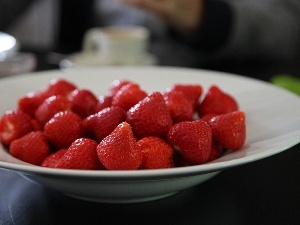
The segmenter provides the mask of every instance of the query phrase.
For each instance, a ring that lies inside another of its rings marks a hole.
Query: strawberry
[[[33,91],[34,92],[30,92],[23,96],[18,99],[18,109],[26,113],[31,117],[34,118],[35,114],[34,116],[35,111],[46,98],[47,98],[46,95],[41,92]]]
[[[139,146],[143,154],[143,160],[140,169],[152,169],[169,168],[173,167],[173,149],[167,142],[162,139],[158,137],[152,137],[145,137],[137,141],[138,147]]]
[[[203,101],[200,104],[198,109],[198,113],[200,117],[200,118],[205,115],[208,114],[222,114],[230,112],[237,111],[239,107],[237,101],[230,95],[221,90],[218,86],[214,85],[212,85],[204,97]]]
[[[32,127],[33,125],[33,130],[37,130],[36,131],[38,130],[42,131],[43,130],[43,126],[41,124],[37,119],[33,118],[32,120],[31,118]]]
[[[25,162],[30,163],[36,165],[41,165],[44,159],[48,156],[50,149],[49,145],[45,136],[42,131],[33,131],[25,135],[20,138],[13,141],[10,146],[10,151],[11,155]]]
[[[212,129],[212,131],[213,139],[223,147],[226,149],[237,150],[241,148],[244,145],[246,137],[246,122],[245,113],[242,111],[237,111],[229,113],[220,115],[214,117],[208,122]]]
[[[82,126],[82,120],[78,115],[73,112],[69,111],[63,111],[56,114],[45,124],[44,128],[44,132],[49,141],[56,147],[59,148],[67,148],[74,141],[82,136],[83,129]]]
[[[201,119],[207,122],[211,120],[210,119],[216,116],[217,115],[219,114],[213,113],[208,113],[206,114],[202,116],[201,115]]]
[[[178,147],[180,152],[187,161],[192,164],[201,164],[206,162],[209,158],[210,153],[211,149],[212,137],[212,132],[210,126],[205,121],[201,120],[194,121],[186,121],[175,124],[171,127],[168,133],[168,142],[174,146]]]
[[[71,111],[72,104],[70,100],[63,96],[52,96],[48,98],[47,98],[37,109],[35,112],[35,118],[43,125],[47,123],[55,114],[61,111]]]
[[[64,149],[61,149],[49,155],[45,158],[41,164],[42,168],[43,167],[55,168],[57,163],[59,162],[62,157],[66,152],[68,149],[66,148],[62,148]]]
[[[113,96],[124,86],[130,83],[134,83],[128,80],[114,80],[109,87],[108,91],[107,96]]]
[[[105,108],[110,107],[112,102],[112,96],[104,95],[100,96],[99,95],[98,100],[96,106],[94,108],[94,113],[96,113],[104,109]]]
[[[111,133],[120,123],[125,121],[126,117],[126,112],[120,107],[116,106],[112,106],[104,109],[99,112],[88,117],[83,120],[83,128],[86,133],[91,133],[96,137],[98,141],[100,141],[105,137]]]
[[[189,102],[192,104],[194,110],[197,107],[199,99],[201,96],[203,89],[201,85],[193,84],[174,84],[174,85],[166,89],[166,92],[170,92],[177,91],[182,92]]]
[[[68,97],[71,92],[77,88],[75,84],[74,84],[69,81],[62,79],[55,79],[51,80],[46,88],[42,91],[44,95],[45,95],[48,97],[55,95],[55,96],[60,95],[66,97]]]
[[[223,150],[222,146],[221,146],[213,141],[212,142],[211,149],[209,157],[208,162],[215,160],[221,157]]]
[[[97,156],[97,152],[96,151],[98,143],[95,141],[90,139],[84,138],[80,138],[76,140],[70,145],[70,146],[60,159],[58,163],[56,163],[55,168],[71,169],[90,170],[98,170],[102,167]]]
[[[19,110],[11,110],[9,111],[8,111],[1,117],[0,122],[0,140],[3,145],[8,146],[9,146],[12,141],[19,138],[28,133],[34,130],[34,126],[33,125],[30,117],[25,113]]]
[[[175,150],[174,151],[173,155],[174,167],[182,167],[189,166],[192,164],[188,162],[182,155],[179,151]]]
[[[183,121],[189,121],[193,120],[193,115],[194,113],[193,106],[187,99],[183,93],[178,91],[171,91],[169,92],[165,92],[164,94],[164,98],[167,105],[169,109],[173,122],[175,123]]]
[[[97,147],[97,151],[98,157],[100,161],[106,169],[113,170],[133,170],[138,169],[142,162],[143,155],[138,146],[131,127],[127,122],[122,122],[124,123],[119,124],[113,132],[102,140]]]
[[[98,101],[97,97],[89,90],[85,89],[74,89],[70,94],[69,98],[72,104],[72,111],[76,113],[82,118],[84,118],[90,115],[94,112],[94,107],[97,105]]]
[[[159,92],[153,92],[130,109],[127,113],[126,121],[132,126],[133,130],[138,137],[155,136],[165,138],[169,129],[173,124],[171,116],[165,101],[164,100],[163,95]]]
[[[112,101],[112,105],[114,106],[118,106],[122,108],[126,111],[129,109],[141,100],[147,96],[147,93],[139,87],[139,85],[132,83],[128,83],[128,84],[121,87],[116,93],[113,97]]]

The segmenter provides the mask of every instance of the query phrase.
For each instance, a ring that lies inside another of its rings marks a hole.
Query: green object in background
[[[272,83],[278,86],[286,89],[300,96],[300,78],[295,77],[290,75],[284,74],[277,74],[279,75],[275,75],[271,80]]]

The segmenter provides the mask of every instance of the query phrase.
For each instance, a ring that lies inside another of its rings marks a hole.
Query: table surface
[[[211,180],[164,199],[149,202],[133,204],[105,204],[89,202],[71,198],[52,190],[47,189],[22,177],[15,172],[0,170],[0,225],[53,224],[57,225],[64,224],[150,224],[189,224],[213,225],[218,224],[242,225],[251,224],[280,224],[284,225],[291,224],[300,224],[300,215],[299,211],[300,201],[300,144],[271,157],[223,171]],[[272,75],[279,73],[288,73],[300,77],[300,65],[286,65],[282,66],[276,65],[260,65],[259,68],[253,64],[236,66],[232,67],[228,65],[218,65],[212,69],[245,75],[268,81]],[[38,70],[56,68],[41,61],[38,65]]]

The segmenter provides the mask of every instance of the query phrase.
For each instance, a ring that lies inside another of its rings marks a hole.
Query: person
[[[157,56],[162,64],[179,66],[200,67],[206,63],[236,60],[264,60],[274,62],[299,61],[300,37],[300,2],[296,0],[267,0],[263,1],[257,0],[192,0],[186,1],[176,0],[95,0],[94,25],[98,26],[139,24],[147,27],[151,30],[152,36],[149,51]],[[69,26],[76,26],[75,22]]]
[[[300,1],[294,0],[268,0],[264,1],[256,0],[191,0],[187,1],[175,0],[162,0],[158,1],[150,0],[122,0],[122,2],[154,13],[167,22],[171,29],[173,37],[178,39],[177,42],[186,44],[192,54],[192,58],[201,60],[214,61],[237,59],[252,60],[252,59],[284,62],[289,61],[295,61],[299,62],[300,58]]]

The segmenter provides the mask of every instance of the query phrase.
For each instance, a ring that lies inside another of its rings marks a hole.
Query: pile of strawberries
[[[97,170],[127,170],[167,168],[202,164],[219,158],[225,150],[237,151],[245,144],[246,132],[245,113],[240,111],[236,99],[223,91],[217,85],[212,85],[204,95],[202,85],[194,84],[175,84],[164,91],[148,93],[135,82],[127,80],[114,80],[104,96],[96,96],[91,90],[79,88],[73,83],[64,79],[54,79],[43,89],[28,93],[18,99],[17,108],[6,112],[0,119],[0,141],[8,150],[12,156],[28,163],[45,167],[72,169]]]

